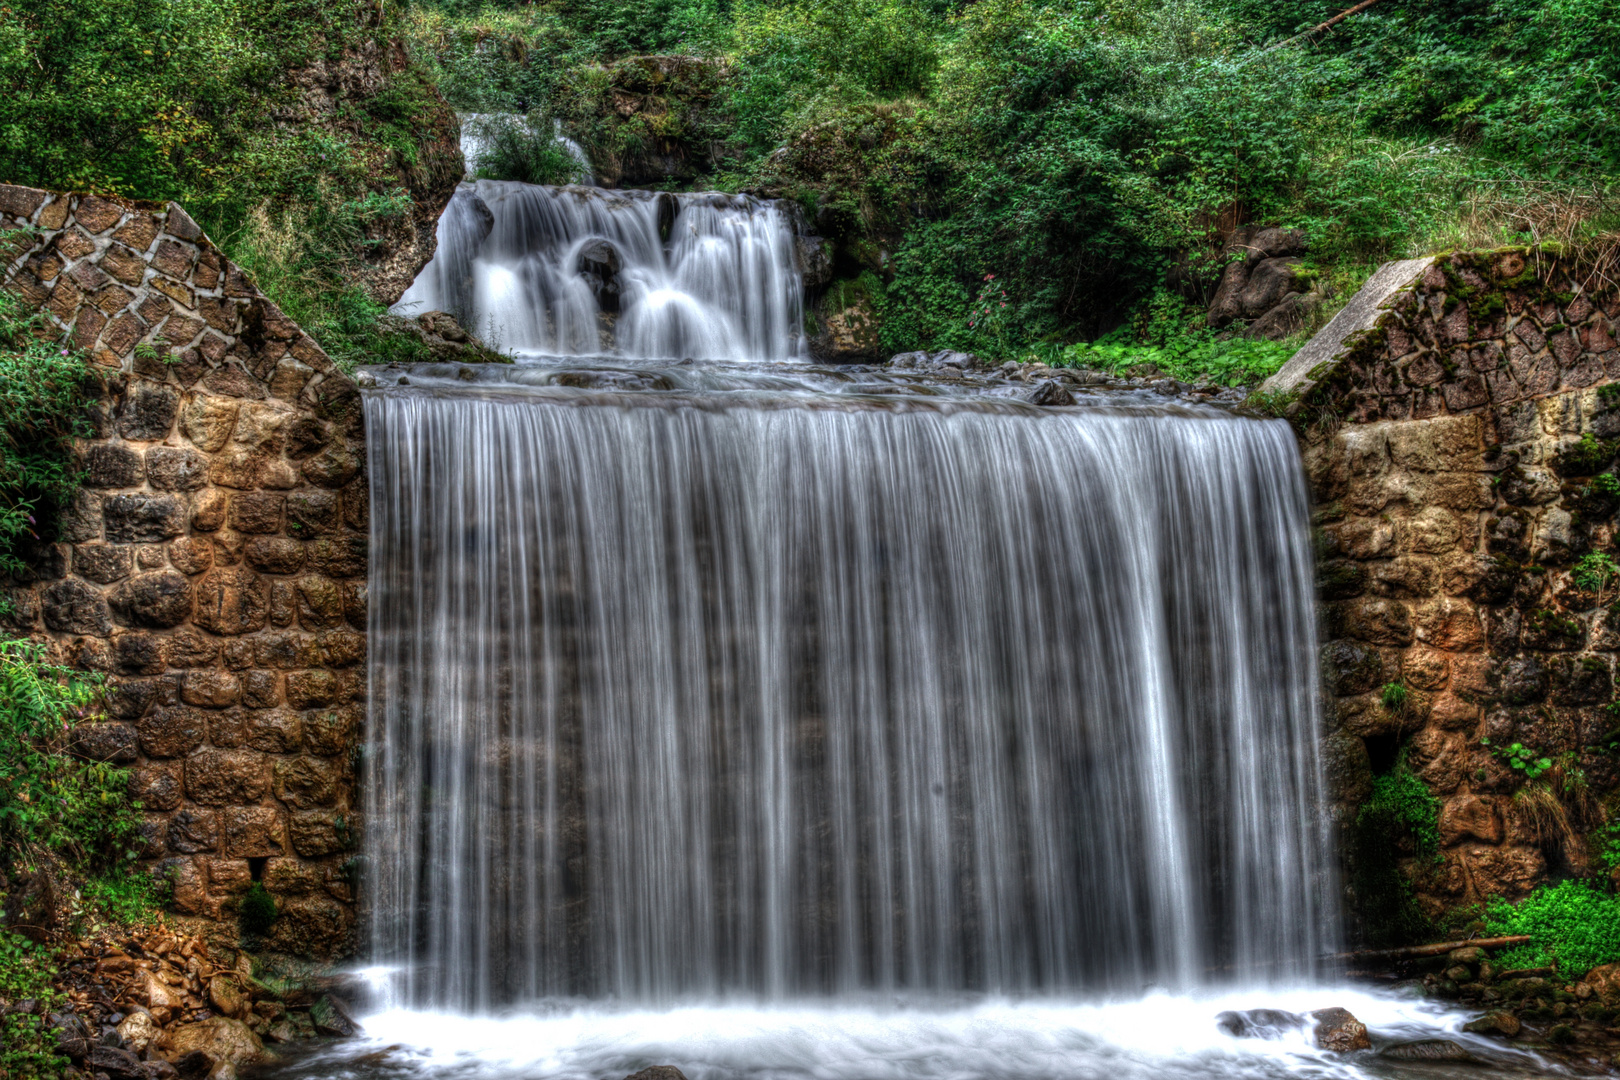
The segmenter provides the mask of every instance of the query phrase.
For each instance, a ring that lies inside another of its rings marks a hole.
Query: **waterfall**
[[[444,309],[494,347],[519,354],[681,359],[792,360],[802,353],[802,290],[791,221],[775,202],[739,195],[658,193],[482,180],[459,187],[438,224],[438,251],[394,309],[403,314]]]
[[[826,998],[853,1001],[865,994],[1065,994],[1307,977],[1336,934],[1318,792],[1311,563],[1306,496],[1291,434],[1285,424],[1162,409],[1037,409],[997,403],[758,402],[648,393],[641,399],[413,388],[367,391],[372,537],[367,833],[373,962],[401,967],[400,1003],[475,1012],[554,996],[645,1002]],[[653,262],[656,200],[478,184],[498,220],[484,257],[517,275],[568,218],[621,245],[626,262]],[[682,207],[696,245],[729,209],[699,200]]]

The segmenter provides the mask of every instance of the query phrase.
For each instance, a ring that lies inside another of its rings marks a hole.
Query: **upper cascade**
[[[511,353],[568,356],[606,355],[634,359],[793,360],[803,354],[802,289],[791,221],[775,202],[741,195],[661,193],[481,180],[460,187],[438,223],[438,252],[393,310],[407,316],[434,309],[448,311],[493,346]]]

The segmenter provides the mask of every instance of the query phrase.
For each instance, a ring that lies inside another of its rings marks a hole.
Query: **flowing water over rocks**
[[[803,348],[801,287],[792,224],[778,204],[742,195],[612,191],[582,186],[546,187],[507,181],[482,180],[459,187],[439,223],[437,255],[393,309],[408,316],[443,309],[491,345],[510,352],[584,356],[605,353],[632,358],[776,360],[796,358]]]

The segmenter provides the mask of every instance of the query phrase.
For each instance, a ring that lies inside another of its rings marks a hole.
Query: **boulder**
[[[263,1056],[264,1050],[261,1040],[244,1022],[224,1017],[213,1017],[204,1021],[172,1027],[162,1037],[157,1047],[160,1053],[175,1066],[183,1078],[188,1075],[188,1068],[195,1069],[197,1062],[190,1055],[199,1053],[206,1056],[213,1071],[223,1064],[234,1067],[254,1063]]]
[[[833,262],[830,243],[822,237],[810,235],[796,236],[795,246],[803,287],[807,291],[819,290],[827,285],[833,278]]]
[[[1510,1012],[1495,1009],[1481,1017],[1464,1025],[1462,1030],[1470,1033],[1492,1035],[1498,1035],[1509,1038],[1515,1037],[1520,1033],[1521,1024],[1518,1018]]]
[[[1304,1016],[1280,1010],[1257,1009],[1242,1011],[1225,1011],[1216,1016],[1216,1026],[1232,1037],[1274,1039],[1303,1026],[1305,1022]]]
[[[1299,263],[1298,258],[1286,257],[1265,259],[1253,267],[1246,282],[1237,297],[1237,305],[1243,318],[1256,319],[1273,309],[1289,294],[1304,291],[1295,278]]]
[[[687,1080],[679,1068],[667,1064],[649,1067],[627,1076],[624,1080]]]
[[[161,1036],[161,1028],[149,1012],[139,1009],[130,1013],[117,1027],[118,1034],[127,1049],[137,1054],[141,1053],[150,1044]]]
[[[1310,1016],[1316,1023],[1313,1033],[1316,1044],[1323,1049],[1341,1053],[1370,1049],[1371,1043],[1366,1027],[1346,1009],[1333,1007],[1312,1012]]]
[[[1029,398],[1030,403],[1039,406],[1071,406],[1075,404],[1075,400],[1072,394],[1063,386],[1055,380],[1048,379],[1041,382]]]
[[[112,1080],[145,1080],[140,1059],[133,1053],[126,1049],[94,1044],[83,1057],[84,1071],[92,1073],[104,1073]]]
[[[310,1009],[310,1017],[318,1033],[339,1037],[351,1037],[357,1035],[360,1029],[342,1000],[329,994],[318,999]]]
[[[1435,1040],[1424,1040],[1390,1046],[1380,1052],[1380,1057],[1396,1060],[1411,1061],[1472,1062],[1478,1060],[1462,1046],[1450,1040],[1437,1039]]]
[[[228,1017],[236,1019],[245,1019],[251,1010],[251,999],[238,978],[229,974],[217,974],[208,983],[209,999],[216,1010]]]

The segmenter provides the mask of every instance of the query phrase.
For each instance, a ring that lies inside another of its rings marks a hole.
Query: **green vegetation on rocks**
[[[1532,968],[1556,964],[1562,976],[1578,977],[1597,965],[1620,962],[1620,896],[1577,879],[1542,887],[1516,905],[1498,899],[1487,908],[1487,931],[1493,935],[1531,935],[1533,942],[1504,954],[1499,961],[1506,968]]]

